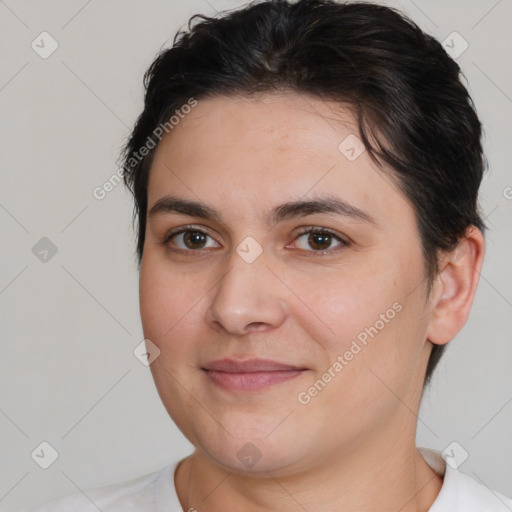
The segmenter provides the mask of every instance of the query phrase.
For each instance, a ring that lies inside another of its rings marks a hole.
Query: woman
[[[167,511],[346,510],[465,512],[510,510],[512,501],[456,470],[465,456],[463,446],[453,442],[442,454],[415,446],[417,415],[423,391],[447,343],[460,331],[470,312],[484,255],[484,224],[478,209],[478,191],[484,169],[480,123],[459,76],[459,67],[436,41],[403,16],[387,7],[363,3],[347,4],[324,0],[301,0],[296,3],[265,0],[216,19],[206,18],[175,38],[174,47],[161,53],[147,72],[145,105],[124,151],[124,179],[134,195],[137,219],[141,317],[151,371],[164,407],[196,449],[189,457],[138,479],[62,498],[37,510]]]

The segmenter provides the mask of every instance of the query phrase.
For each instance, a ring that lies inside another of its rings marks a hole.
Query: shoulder
[[[449,456],[450,463],[446,462],[445,456],[439,452],[428,448],[418,448],[425,460],[435,472],[443,476],[443,484],[439,494],[428,512],[506,512],[512,510],[512,499],[494,490],[478,478],[475,473],[475,478],[459,470]]]
[[[451,479],[449,488],[447,487],[444,498],[450,506],[450,510],[473,512],[506,512],[512,510],[512,499],[487,486],[485,483],[459,471],[448,467],[447,474]],[[433,508],[431,512],[437,512],[437,509]]]
[[[151,511],[155,510],[155,495],[157,491],[158,483],[171,474],[174,465],[170,465],[152,473],[118,483],[68,494],[25,512],[99,512],[134,512]]]

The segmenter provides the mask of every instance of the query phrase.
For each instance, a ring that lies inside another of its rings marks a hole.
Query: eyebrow
[[[278,205],[265,215],[265,221],[269,227],[285,220],[296,218],[317,213],[335,214],[378,226],[378,224],[369,214],[339,198],[331,196],[321,196],[314,199],[291,201]],[[167,195],[157,200],[148,213],[148,218],[164,214],[180,214],[215,221],[224,225],[221,215],[213,207],[203,203]]]

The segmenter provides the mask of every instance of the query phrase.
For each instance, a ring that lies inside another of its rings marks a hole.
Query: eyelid
[[[314,255],[335,254],[341,250],[351,245],[352,241],[347,237],[331,229],[318,226],[306,226],[301,229],[294,238],[293,243],[300,237],[306,234],[317,233],[323,234],[327,234],[331,236],[337,240],[340,244],[339,246],[334,248],[328,249],[321,251],[305,250],[301,250],[308,255]]]
[[[202,233],[208,236],[213,239],[212,235],[210,235],[204,227],[195,225],[183,225],[172,229],[165,234],[163,238],[162,245],[166,245],[170,240],[173,237],[184,232],[193,231]],[[187,251],[190,252],[200,252],[198,251]]]
[[[339,248],[329,249],[322,251],[315,251],[299,250],[308,254],[309,255],[322,255],[331,253],[335,253],[351,244],[351,240],[333,230],[316,225],[312,225],[310,226],[302,227],[300,230],[295,236],[292,243],[296,241],[296,239],[303,235],[313,233],[322,233],[329,234],[340,242]],[[214,239],[207,231],[205,227],[194,225],[183,225],[168,231],[159,245],[167,246],[170,240],[175,236],[184,232],[193,231],[200,232],[213,239]],[[195,250],[189,249],[174,248],[172,251],[180,253],[203,253],[206,249],[199,249]],[[290,245],[289,243],[286,247]]]
[[[345,236],[332,229],[319,226],[315,225],[310,226],[302,227],[300,231],[296,236],[298,236],[309,233],[313,232],[314,233],[326,233],[331,235],[348,244],[350,240]]]

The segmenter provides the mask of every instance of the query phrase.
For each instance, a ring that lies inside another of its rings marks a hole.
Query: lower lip
[[[216,384],[228,390],[235,391],[257,391],[268,387],[277,384],[290,380],[302,374],[305,370],[275,371],[257,372],[232,373],[210,370],[205,370],[206,375]]]

